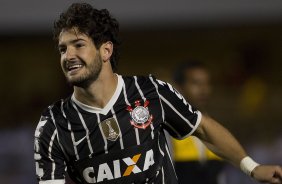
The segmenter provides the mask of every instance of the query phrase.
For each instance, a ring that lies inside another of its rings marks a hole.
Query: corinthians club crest
[[[131,125],[132,125],[137,128],[146,129],[152,122],[153,118],[152,114],[151,116],[148,109],[149,101],[147,100],[145,101],[143,107],[141,104],[139,100],[135,101],[135,107],[133,108],[129,105],[127,108],[127,109],[130,113],[131,118],[133,118],[130,121]]]
[[[104,134],[107,140],[114,141],[118,140],[117,139],[120,135],[120,131],[117,123],[115,119],[114,118],[111,118],[107,119],[101,122],[101,126]]]

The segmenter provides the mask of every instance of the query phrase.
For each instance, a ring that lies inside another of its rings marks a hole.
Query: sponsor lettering
[[[110,180],[117,179],[123,177],[129,176],[133,174],[137,174],[145,171],[149,169],[150,167],[151,166],[155,164],[154,158],[154,154],[152,149],[151,149],[146,152],[145,157],[143,168],[141,168],[137,165],[139,160],[142,156],[141,154],[137,154],[132,157],[127,157],[122,159],[116,160],[109,164],[110,163],[105,163],[99,164],[97,171],[96,169],[95,171],[93,167],[88,167],[83,170],[83,176],[86,182],[91,183],[97,183],[101,182],[105,180]],[[126,171],[121,171],[121,162],[122,162],[128,166],[125,170]],[[113,170],[110,169],[113,168]]]

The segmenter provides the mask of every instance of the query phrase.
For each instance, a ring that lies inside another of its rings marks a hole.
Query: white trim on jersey
[[[139,93],[143,100],[144,101],[146,101],[146,98],[143,93],[142,90],[141,90],[139,85],[137,81],[137,77],[135,76],[134,75],[135,84],[136,88],[137,88]]]
[[[53,106],[49,106],[48,109],[49,107],[49,112],[51,116],[51,118],[55,127],[56,130],[58,130],[57,127],[54,115],[52,111]],[[66,157],[68,160],[68,156],[66,154],[65,149],[64,151],[63,147],[60,142],[59,134],[57,134],[57,140],[60,147],[63,153]]]
[[[134,127],[135,131],[136,139],[137,145],[140,145],[140,141],[139,132],[138,128]]]
[[[88,112],[95,113],[99,113],[105,115],[109,114],[108,113],[116,102],[121,93],[124,82],[122,77],[119,75],[117,75],[118,79],[118,83],[115,91],[113,95],[109,101],[104,108],[99,108],[87,105],[79,101],[75,98],[74,93],[71,98],[73,102],[74,102],[82,109]]]
[[[149,77],[153,85],[155,86],[157,94],[160,96],[160,94],[158,90],[158,86],[154,81],[151,75],[150,77]],[[161,101],[160,99],[160,103],[162,111],[162,117],[164,124],[165,122],[165,116],[163,106]]]
[[[130,103],[129,103],[126,91],[125,84],[123,84],[123,90],[125,101],[128,106],[130,106]]]
[[[139,132],[138,128],[134,127],[135,131],[136,141],[137,145],[140,145],[140,141]],[[128,100],[126,92],[125,83],[123,85],[123,89],[125,101],[128,106],[130,106],[130,104]]]
[[[154,127],[152,123],[150,124],[151,130],[151,136],[153,140],[154,138]]]
[[[58,143],[61,148],[61,149],[65,156],[65,151],[62,146],[60,142],[59,136],[57,132],[57,128],[54,115],[52,111],[53,106],[49,106],[48,109],[49,107],[49,112],[51,116],[51,118],[55,127],[54,133],[52,134],[51,139],[49,145],[49,149],[48,147],[49,154],[48,156],[52,162],[52,166],[51,179],[53,179],[54,181],[55,177],[54,179],[55,174],[56,164],[53,158],[52,157],[51,152],[53,145],[54,139],[55,141],[55,135],[57,138]]]
[[[196,124],[195,124],[193,129],[192,129],[190,133],[182,137],[182,139],[184,139],[192,135],[198,127],[201,121],[202,117],[202,113],[200,111],[196,111],[196,112],[198,115]]]
[[[199,125],[201,121],[202,117],[202,115],[200,111],[195,111],[195,114],[196,112],[198,116],[197,119],[196,124],[194,125],[192,125],[190,121],[183,116],[179,111],[177,111],[175,107],[161,95],[160,96],[160,97],[173,111],[187,123],[192,129],[189,134],[188,134],[184,136],[177,136],[182,139],[183,139],[191,135],[192,135]]]
[[[174,171],[176,178],[177,176],[174,165],[173,161],[171,157],[171,156],[167,143],[165,143],[166,154],[169,156],[170,161],[173,168],[173,172]]]
[[[163,166],[161,172],[162,170],[162,184],[165,184],[165,180],[164,175],[165,174],[164,171]]]
[[[115,113],[114,109],[112,107],[111,111],[115,120],[116,120],[118,128],[119,128],[120,134],[120,138],[119,136],[120,142],[120,146],[122,151],[124,148],[123,139],[121,130],[119,124],[118,120]]]
[[[135,76],[134,75],[135,85],[138,90],[138,91],[144,102],[146,101],[146,98],[143,93],[137,81],[137,77]],[[153,130],[154,132],[154,127],[152,123],[150,123],[151,131],[151,136],[153,140],[154,138],[154,133]]]
[[[56,167],[54,159],[52,157],[52,149],[55,137],[57,133],[57,129],[55,129],[51,137],[51,138],[48,149],[48,154],[49,152],[48,156],[49,158],[52,162],[52,166],[51,179],[55,179],[54,176],[55,171]]]
[[[77,108],[73,101],[72,100],[72,105],[77,112],[81,122],[86,132],[86,137],[88,145],[90,152],[91,156],[93,154],[93,150],[89,136],[89,130],[86,124],[82,115]]]
[[[177,139],[181,139],[182,137],[177,130],[174,130],[176,129],[167,122],[164,122],[167,127],[169,127],[169,129],[175,133]]]
[[[157,177],[159,175],[160,171],[158,170],[157,169],[156,176]]]
[[[165,102],[179,117],[180,117],[192,128],[196,127],[195,126],[191,124],[191,122],[182,115],[169,101],[161,95],[160,96],[160,97],[164,103]]]
[[[102,129],[100,117],[98,113],[96,113],[97,117],[97,120],[99,128],[103,138],[104,144],[104,148],[105,154],[108,154],[108,143],[103,130]]]
[[[78,161],[80,159],[77,149],[77,144],[75,144],[75,140],[74,133],[71,128],[71,124],[68,119],[68,129],[71,133],[71,137],[73,145],[76,158]]]
[[[69,120],[67,120],[68,126],[68,129],[71,133],[71,138],[73,145],[74,150],[77,161],[78,160],[80,159],[77,149],[77,147],[75,143],[75,141],[74,132],[72,131],[71,124]],[[64,118],[68,119],[66,117],[66,116],[63,106],[63,101],[62,99],[61,106],[61,110],[63,114]]]
[[[163,151],[160,146],[160,140],[158,140],[158,146],[159,150],[163,157],[165,155]],[[160,131],[158,134],[158,138],[160,135]]]
[[[59,179],[61,180],[53,180],[39,181],[39,184],[65,184],[65,180],[63,179]]]
[[[201,121],[202,115],[200,111],[198,111],[194,112],[198,114],[197,121],[195,125],[192,125],[189,120],[182,116],[181,113],[176,110],[172,104],[168,101],[160,94],[158,90],[158,86],[153,79],[151,75],[150,77],[149,77],[151,81],[154,85],[161,100],[160,101],[162,109],[163,117],[163,121],[166,125],[166,126],[170,127],[171,130],[176,134],[178,138],[182,138],[183,139],[191,135],[192,135],[199,125]],[[162,101],[164,102],[176,113],[185,121],[187,122],[187,123],[192,129],[190,133],[182,137],[170,124],[165,121],[163,105],[162,106]],[[192,113],[192,108],[190,104],[188,104],[189,105],[189,109]]]

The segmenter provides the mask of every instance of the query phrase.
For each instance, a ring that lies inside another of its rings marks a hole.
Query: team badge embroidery
[[[127,109],[130,113],[131,118],[133,118],[130,121],[131,125],[132,125],[137,128],[144,129],[146,129],[152,122],[153,118],[152,114],[151,116],[148,109],[149,101],[147,100],[145,101],[143,106],[141,105],[140,100],[136,100],[138,101],[135,101],[135,107],[133,108],[129,105],[127,108]]]
[[[108,140],[112,141],[116,141],[117,139],[120,135],[120,131],[117,123],[115,119],[114,118],[110,118],[108,119],[107,119],[101,122],[101,126],[104,134],[107,139]]]

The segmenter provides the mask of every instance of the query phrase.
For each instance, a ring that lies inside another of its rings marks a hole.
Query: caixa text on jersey
[[[97,169],[94,169],[94,167],[88,167],[84,169],[82,173],[83,177],[87,183],[97,183],[105,181],[110,180],[120,179],[124,177],[128,177],[133,175],[147,171],[149,168],[155,164],[154,157],[154,153],[152,149],[149,149],[144,155],[140,153],[141,154],[136,154],[132,157],[128,157],[120,159],[115,160],[110,163],[105,162],[98,165]]]

